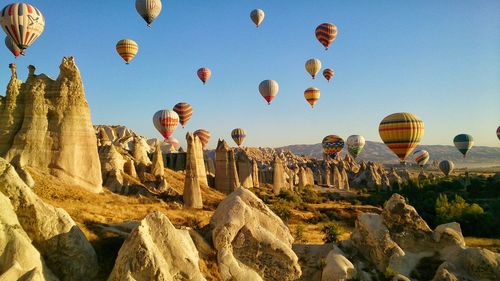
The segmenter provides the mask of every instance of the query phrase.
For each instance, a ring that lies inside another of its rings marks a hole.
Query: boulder
[[[166,216],[159,212],[153,212],[145,217],[130,234],[123,244],[118,253],[115,264],[108,281],[134,280],[139,281],[162,280],[174,280],[187,281],[206,280],[200,272],[198,252],[189,234],[189,230],[179,230],[175,228]]]
[[[19,163],[19,167],[30,166],[35,167],[76,185],[81,186],[92,192],[102,192],[102,179],[95,132],[91,122],[90,111],[85,96],[79,70],[75,64],[73,58],[69,57],[62,60],[59,76],[55,81],[44,74],[36,75],[34,66],[29,66],[29,74],[25,84],[17,79],[14,64],[12,68],[12,76],[7,88],[5,102],[0,109],[0,157],[4,157],[7,161]]]
[[[21,225],[33,242],[33,244],[40,252],[45,259],[48,266],[61,280],[88,280],[95,277],[98,270],[98,266],[96,253],[79,228],[65,210],[54,207],[42,201],[18,176],[12,165],[8,164],[5,160],[0,158],[0,192],[9,197]]]
[[[354,265],[346,258],[344,253],[337,247],[335,245],[335,248],[329,252],[326,258],[325,262],[325,266],[323,270],[321,281],[345,281],[355,279],[357,274]]]
[[[477,280],[500,280],[500,254],[495,253],[486,249],[475,247],[465,249],[462,253],[462,258],[463,268],[467,271],[468,275]]]
[[[250,191],[243,188],[238,188],[220,203],[211,220],[210,224],[212,228],[212,238],[217,254],[217,258],[221,275],[223,280],[295,280],[300,277],[301,272],[297,256],[292,250],[293,239],[289,230],[277,215],[272,212],[269,207],[265,204]]]

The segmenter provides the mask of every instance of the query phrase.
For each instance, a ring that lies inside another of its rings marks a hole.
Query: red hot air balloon
[[[209,68],[203,67],[199,69],[198,68],[197,74],[199,78],[203,83],[204,84],[210,79],[211,75],[211,70]]]
[[[183,102],[176,104],[173,109],[178,115],[179,117],[180,123],[184,129],[185,124],[189,121],[192,116],[192,114],[193,110],[191,105],[187,103]]]

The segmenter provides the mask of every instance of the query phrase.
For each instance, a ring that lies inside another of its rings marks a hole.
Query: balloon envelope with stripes
[[[456,136],[455,136],[453,141],[456,148],[462,153],[464,158],[465,158],[468,152],[472,147],[474,143],[474,140],[472,136],[467,134],[460,134]]]
[[[332,77],[333,79],[334,74],[334,70],[330,68],[326,68],[325,70],[324,68],[323,75],[328,82],[329,82]]]
[[[16,58],[21,54],[21,50],[12,40],[9,36],[6,36],[5,39],[5,44],[6,46],[15,57]]]
[[[413,154],[414,159],[421,168],[425,167],[424,166],[428,161],[430,157],[428,151],[421,149],[414,151]]]
[[[192,116],[192,112],[193,112],[192,106],[188,103],[184,102],[180,102],[175,105],[173,109],[178,115],[179,117],[179,121],[183,128],[184,128],[185,124],[189,121]]]
[[[205,148],[209,141],[211,137],[211,135],[209,131],[205,129],[197,129],[193,134],[199,138],[202,144],[202,147]]]
[[[313,58],[308,60],[307,60],[305,64],[306,71],[310,74],[313,79],[315,79],[315,77],[317,74],[321,69],[322,65],[320,60],[315,58]]]
[[[148,27],[150,27],[153,21],[157,18],[160,13],[162,9],[162,4],[161,0],[136,0],[135,5],[136,9],[139,14],[146,22]]]
[[[137,43],[134,40],[130,39],[122,39],[117,42],[116,46],[116,50],[117,52],[127,64],[134,58],[137,53],[139,48]]]
[[[444,160],[439,163],[439,169],[446,175],[444,176],[449,176],[453,170],[454,168],[454,163],[452,161],[446,160]]]
[[[172,146],[175,150],[179,150],[180,146],[180,144],[178,140],[172,136],[169,137],[169,138],[164,141],[166,142]]]
[[[340,137],[336,135],[329,135],[325,137],[324,137],[322,141],[322,146],[324,153],[328,154],[331,158],[335,158],[339,152],[343,149],[344,145],[344,140]]]
[[[381,122],[379,126],[379,135],[388,148],[396,154],[402,162],[413,150],[417,146],[424,134],[424,124],[422,120],[414,114],[404,112],[402,113],[396,113],[386,116]]]
[[[165,139],[166,141],[173,134],[179,123],[179,117],[177,113],[175,111],[171,110],[163,109],[165,110],[160,110],[155,113],[153,117],[153,123],[155,127]]]
[[[329,45],[334,41],[337,35],[337,28],[334,24],[330,23],[325,23],[321,24],[316,28],[315,33],[317,39],[325,48],[325,50],[328,50]]]
[[[320,96],[320,89],[319,89],[315,87],[308,87],[304,92],[304,96],[307,101],[311,106],[312,107],[314,107],[314,104],[319,100]]]
[[[210,69],[206,67],[202,67],[197,70],[197,75],[199,78],[203,83],[204,85],[210,78],[212,73]]]
[[[21,54],[41,35],[44,30],[45,20],[43,15],[40,10],[30,4],[20,3],[14,3],[4,7],[2,11],[0,21],[3,29],[17,47],[21,50]]]
[[[242,128],[236,128],[232,130],[231,135],[232,138],[238,146],[239,147],[240,147],[242,143],[243,143],[246,137],[246,133],[244,129]]]
[[[278,93],[279,89],[279,87],[278,83],[274,80],[263,80],[259,85],[259,91],[262,96],[268,103],[270,105],[272,100],[273,100]]]

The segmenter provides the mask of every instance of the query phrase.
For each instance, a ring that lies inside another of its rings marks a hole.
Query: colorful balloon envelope
[[[347,142],[347,148],[349,153],[355,158],[360,154],[365,145],[365,140],[363,136],[359,135],[352,135],[347,138],[346,144]]]
[[[424,132],[424,124],[422,120],[414,114],[408,113],[394,113],[384,118],[379,125],[379,134],[381,138],[391,151],[393,151],[399,158],[402,162],[409,155],[418,144],[423,136]]]
[[[153,123],[155,127],[165,139],[166,141],[173,134],[179,123],[179,117],[177,113],[172,110],[168,110],[164,109],[166,110],[160,110],[155,113],[153,117]]]
[[[172,136],[169,137],[169,138],[164,141],[166,142],[172,146],[175,150],[179,150],[180,146],[180,144],[178,140]]]
[[[322,65],[320,60],[315,58],[314,58],[306,61],[305,66],[306,70],[312,77],[314,79],[316,75],[321,69]]]
[[[327,81],[330,81],[331,77],[332,79],[334,75],[334,70],[329,68],[327,68],[323,71],[323,75]]]
[[[197,69],[197,75],[199,78],[203,83],[204,84],[210,79],[211,75],[212,74],[210,69],[205,67],[204,67]]]
[[[258,28],[264,19],[265,18],[265,14],[263,10],[259,9],[253,9],[255,10],[251,11],[250,16],[251,20],[253,21],[257,28]]]
[[[9,36],[6,36],[5,39],[5,44],[6,46],[15,57],[16,58],[21,54],[21,50],[12,40]]]
[[[21,54],[40,36],[44,29],[45,21],[44,17],[40,11],[35,7],[29,4],[21,3],[14,3],[4,7],[1,16],[1,24],[3,29],[17,47],[21,50]]]
[[[472,136],[467,134],[460,134],[456,136],[455,137],[453,141],[456,148],[462,153],[464,158],[465,158],[468,152],[472,147],[474,143],[474,140]]]
[[[304,96],[307,101],[311,106],[312,107],[314,107],[314,104],[319,100],[320,96],[320,89],[319,89],[315,87],[308,87],[304,92]]]
[[[443,172],[445,176],[449,176],[452,172],[454,168],[454,164],[452,161],[446,160],[444,160],[439,163],[439,169]]]
[[[272,100],[273,100],[278,93],[279,89],[279,87],[278,83],[274,80],[263,80],[259,85],[259,91],[262,96],[268,103],[270,105]]]
[[[239,148],[241,145],[244,141],[246,137],[246,133],[244,129],[242,128],[237,128],[232,130],[231,135],[232,138],[238,146]]]
[[[162,9],[162,4],[161,0],[136,0],[135,5],[136,9],[139,14],[146,22],[148,27],[150,27],[150,26],[160,13]]]
[[[424,166],[428,161],[430,157],[428,151],[424,150],[416,150],[413,154],[414,159],[418,165],[422,168],[424,167]]]
[[[127,64],[134,58],[137,53],[139,49],[138,45],[134,40],[128,39],[123,39],[119,41],[118,41],[116,45],[116,50],[117,52]]]
[[[192,114],[193,110],[191,105],[187,103],[183,102],[179,102],[181,103],[178,103],[174,106],[173,111],[174,111],[178,114],[180,123],[184,129],[185,124],[189,121],[192,116]]]
[[[328,23],[323,23],[316,28],[315,33],[317,39],[325,48],[325,50],[328,50],[329,45],[334,41],[337,35],[337,28],[334,24]]]
[[[344,145],[344,140],[340,137],[336,135],[327,135],[322,141],[322,145],[324,153],[328,154],[331,158],[335,158],[339,152],[343,149]]]
[[[193,134],[199,138],[202,144],[202,147],[205,148],[208,143],[210,139],[211,135],[209,131],[204,129],[197,129]]]

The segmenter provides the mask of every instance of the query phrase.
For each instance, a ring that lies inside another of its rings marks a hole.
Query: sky
[[[161,109],[171,109],[177,102],[188,102],[194,107],[193,116],[184,129],[179,126],[174,135],[183,144],[186,132],[204,128],[213,133],[208,148],[214,148],[219,137],[234,145],[229,134],[233,128],[244,127],[247,133],[246,146],[276,146],[319,143],[325,135],[336,134],[346,139],[349,135],[358,134],[372,141],[380,141],[378,125],[385,116],[397,112],[412,112],[425,122],[425,135],[420,143],[452,145],[452,138],[461,132],[474,135],[476,145],[500,147],[500,142],[495,133],[500,121],[500,0],[455,0],[427,1],[417,0],[287,1],[281,0],[243,1],[223,0],[197,1],[191,0],[163,1],[163,10],[150,29],[136,11],[133,0],[82,1],[70,0],[32,0],[28,2],[41,10],[46,20],[44,33],[27,51],[27,55],[15,60],[6,48],[0,48],[0,86],[5,88],[10,77],[9,63],[16,62],[20,80],[26,78],[28,64],[36,65],[38,73],[44,73],[55,79],[63,56],[74,56],[81,73],[94,124],[124,125],[147,137],[161,137],[152,124],[152,114]],[[316,39],[313,30],[323,22],[335,23],[339,33],[327,52]],[[306,71],[303,63],[310,58],[319,58],[324,66],[335,69],[335,77],[328,83],[321,75],[313,81]],[[139,52],[129,66],[115,52],[116,41],[125,38],[134,39],[139,45]],[[260,95],[257,86],[264,79],[274,79],[280,84],[280,92],[269,107]],[[321,88],[321,98],[312,110],[302,93],[310,86]],[[266,16],[261,26],[256,28],[248,16],[254,8],[264,9]],[[196,69],[206,66],[212,69],[212,79],[204,86],[196,75]]]

